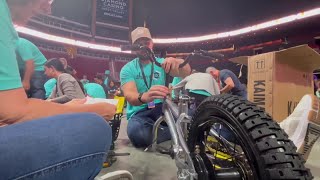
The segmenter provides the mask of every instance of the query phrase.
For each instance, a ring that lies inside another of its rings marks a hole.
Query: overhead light
[[[28,28],[16,25],[15,26],[15,30],[16,28],[17,32],[25,34],[36,37],[47,40],[70,45],[84,48],[88,48],[97,50],[106,51],[116,52],[125,53],[132,53],[129,51],[121,51],[121,48],[119,47],[115,47],[98,44],[95,44],[77,40],[72,39],[49,34],[41,32]]]
[[[320,15],[320,8],[316,8],[311,10],[288,16],[270,21],[247,27],[236,30],[225,32],[195,37],[176,38],[158,39],[153,39],[156,44],[180,43],[197,42],[218,39],[240,35],[255,31],[257,31],[268,28],[299,20],[315,16]],[[15,26],[18,32],[36,37],[47,40],[76,46],[80,47],[94,49],[96,50],[107,51],[125,53],[132,53],[129,51],[121,51],[120,47],[115,47],[109,46],[90,43],[85,42],[57,36],[56,35],[52,35],[34,30],[29,28],[19,26]]]
[[[201,36],[195,37],[175,38],[159,39],[154,39],[152,40],[156,43],[162,44],[171,43],[178,43],[197,42],[201,41],[212,40],[222,38],[235,36],[245,34],[250,32],[257,31],[268,28],[276,26],[295,21],[315,16],[320,15],[320,8],[316,8],[311,10],[292,15],[277,19],[269,21],[255,25],[227,32],[220,33]]]

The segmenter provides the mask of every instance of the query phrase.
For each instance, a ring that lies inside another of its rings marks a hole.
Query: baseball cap
[[[147,38],[152,39],[151,34],[148,28],[142,27],[137,27],[136,29],[131,32],[132,44],[136,41],[141,38]]]

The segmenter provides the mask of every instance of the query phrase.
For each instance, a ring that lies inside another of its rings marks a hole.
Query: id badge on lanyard
[[[155,108],[155,103],[156,102],[152,101],[148,103],[148,108],[151,109]]]
[[[152,63],[150,78],[150,81],[149,86],[146,79],[146,75],[145,74],[141,63],[139,61],[140,68],[144,82],[148,90],[151,88],[152,84],[153,75],[154,71],[154,63]],[[150,109],[155,108],[155,102],[153,101],[148,103],[148,108]]]

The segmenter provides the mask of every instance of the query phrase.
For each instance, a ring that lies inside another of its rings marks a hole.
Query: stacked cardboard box
[[[302,97],[306,94],[313,94],[313,71],[320,68],[320,55],[313,49],[306,45],[302,45],[284,50],[251,56],[241,57],[231,59],[232,62],[248,65],[248,99],[250,101],[266,110],[277,122],[280,122],[293,112],[294,109]]]

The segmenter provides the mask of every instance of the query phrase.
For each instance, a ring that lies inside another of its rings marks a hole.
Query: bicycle
[[[212,96],[204,100],[197,108],[195,113],[192,117],[188,115],[189,104],[193,102],[194,98],[190,97],[185,91],[176,98],[177,103],[167,98],[163,100],[163,116],[156,121],[153,128],[153,140],[151,145],[145,150],[158,151],[161,153],[169,154],[175,162],[178,169],[177,176],[178,180],[203,180],[238,179],[255,180],[259,179],[263,180],[280,179],[313,179],[310,170],[304,167],[305,161],[301,155],[296,152],[296,148],[293,143],[289,140],[287,135],[276,122],[259,107],[239,97],[226,94]],[[160,125],[164,120],[170,130],[172,145],[170,150],[166,152],[157,146],[157,131]],[[190,62],[190,57],[195,55],[209,57],[219,59],[223,55],[216,53],[209,53],[205,51],[193,51],[178,68],[181,68]],[[161,67],[161,64],[157,62],[153,51],[147,47],[141,46],[138,49],[147,53],[153,63]],[[220,133],[226,130],[233,135],[229,137],[226,137]]]

